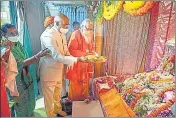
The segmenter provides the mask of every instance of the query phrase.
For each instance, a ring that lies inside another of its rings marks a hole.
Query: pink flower
[[[164,95],[164,101],[168,102],[170,100],[176,96],[173,94],[176,94],[172,91],[167,91],[169,92],[165,92]]]

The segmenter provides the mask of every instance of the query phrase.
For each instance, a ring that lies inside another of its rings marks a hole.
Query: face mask
[[[8,37],[8,40],[12,42],[18,42],[19,40],[19,36],[14,36],[16,37]]]
[[[68,31],[68,29],[61,28],[60,31],[62,34],[66,34]]]

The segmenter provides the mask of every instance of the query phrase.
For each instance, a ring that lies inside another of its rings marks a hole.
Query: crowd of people
[[[95,46],[93,40],[93,22],[89,19],[85,19],[80,26],[79,22],[74,22],[73,27],[74,31],[66,38],[66,33],[68,32],[69,22],[69,18],[63,14],[59,14],[56,16],[50,16],[46,18],[44,22],[45,30],[41,35],[40,39],[41,43],[41,51],[35,55],[31,57],[27,57],[26,51],[23,46],[19,41],[19,36],[18,32],[16,28],[13,24],[4,24],[1,28],[1,36],[2,40],[1,45],[1,51],[5,51],[1,55],[1,99],[1,116],[3,117],[18,116],[16,117],[32,116],[35,108],[35,100],[33,80],[33,76],[29,71],[28,67],[39,60],[38,72],[40,79],[42,92],[44,97],[45,108],[47,116],[55,116],[58,114],[62,116],[67,116],[66,112],[62,111],[61,100],[61,92],[64,91],[66,97],[66,87],[65,76],[69,81],[68,98],[73,101],[77,101],[86,99],[90,93],[90,86],[89,81],[93,74],[93,67],[92,63],[89,63],[85,56],[92,54],[96,54],[94,50]],[[15,101],[15,104],[9,109],[9,101],[11,100]],[[6,92],[6,87],[8,89]]]

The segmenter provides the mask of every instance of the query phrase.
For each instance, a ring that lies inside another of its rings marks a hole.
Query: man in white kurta
[[[41,82],[41,86],[44,98],[46,112],[47,116],[56,116],[56,114],[58,114],[62,116],[66,116],[66,113],[63,111],[60,103],[61,97],[62,84],[63,74],[62,76],[64,64],[69,65],[71,65],[78,61],[85,61],[85,57],[80,58],[72,57],[73,56],[68,56],[69,54],[65,35],[68,31],[68,26],[69,22],[68,18],[64,15],[62,14],[57,15],[54,20],[54,25],[51,29],[47,30],[44,31],[40,38],[41,40],[41,45],[42,49],[47,48],[51,50],[50,55],[44,57],[40,59],[39,69]],[[53,108],[53,104],[54,102],[54,106]]]

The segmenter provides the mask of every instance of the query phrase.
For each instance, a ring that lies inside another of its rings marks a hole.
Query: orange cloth
[[[54,17],[53,16],[50,16],[46,17],[46,18],[44,22],[44,26],[46,27],[51,24],[54,23]]]
[[[122,97],[117,91],[115,88],[113,88],[107,91],[103,91],[99,93],[100,96],[100,100],[104,108],[105,112],[108,118],[109,117],[135,117],[135,113],[133,111],[125,102]]]
[[[66,75],[67,77],[70,81],[69,90],[68,95],[70,100],[71,99],[73,101],[82,100],[86,99],[89,95],[89,88],[90,90],[89,80],[93,75],[93,65],[89,63],[78,62],[74,64],[73,67],[69,68]],[[86,54],[86,50],[90,50],[88,51],[91,52],[94,50],[94,45],[92,41],[90,44],[86,44],[85,40],[80,31],[78,30],[76,30],[72,35],[70,41],[69,46],[68,48],[71,55],[75,57],[85,56]]]
[[[1,73],[1,79],[0,77],[1,81],[1,101],[0,99],[1,103],[0,101],[1,111],[0,116],[3,117],[10,117],[10,110],[7,96],[5,84],[5,77],[4,76],[5,72],[5,68],[6,68],[2,61],[1,60],[1,65],[0,69]]]

